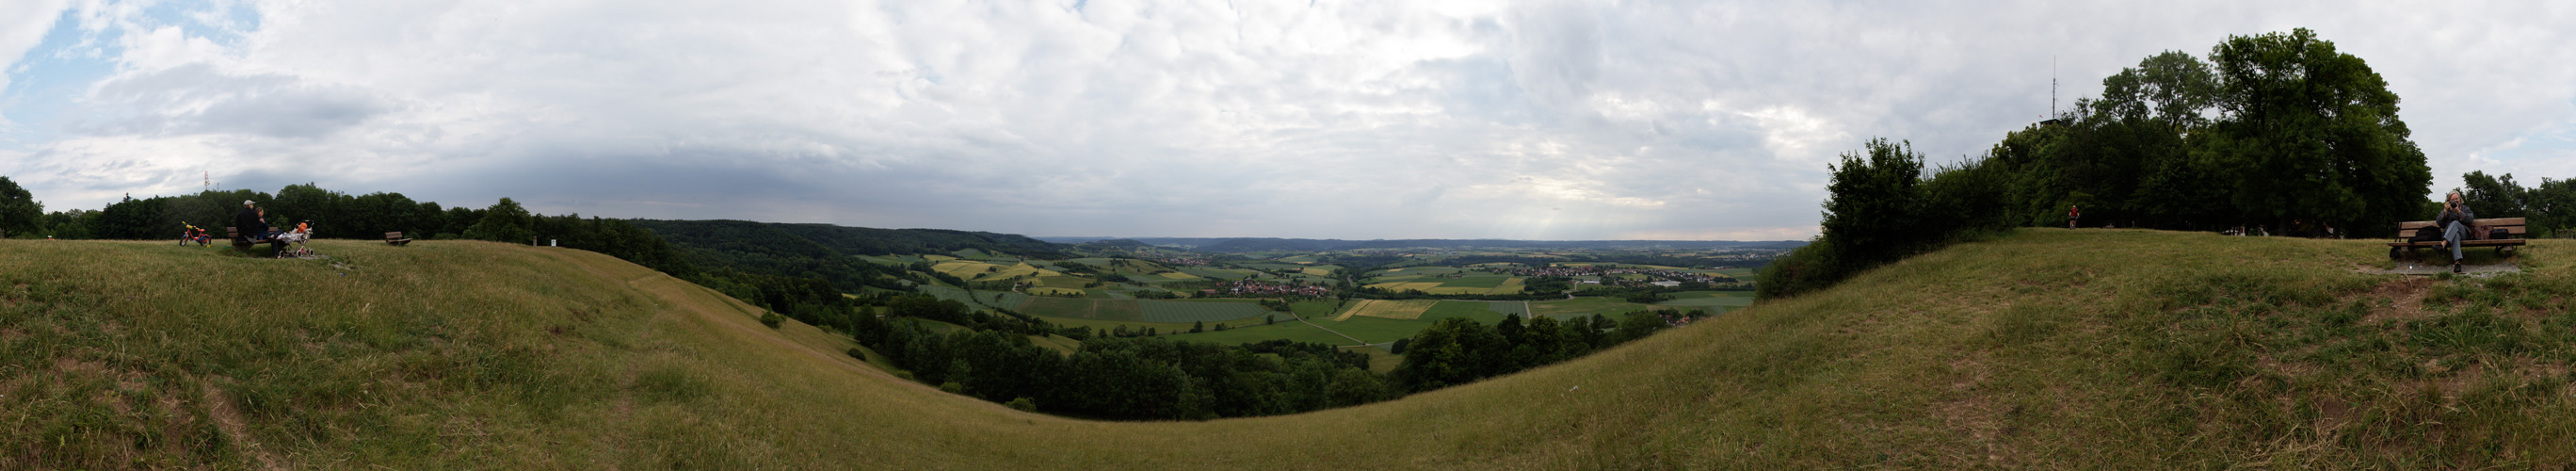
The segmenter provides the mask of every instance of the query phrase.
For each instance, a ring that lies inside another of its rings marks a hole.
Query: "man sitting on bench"
[[[2462,242],[2474,236],[2479,236],[2483,234],[2473,234],[2474,214],[2463,202],[2461,194],[2455,191],[2447,194],[2444,207],[2435,220],[2435,227],[2441,228],[2446,246],[2450,249],[2453,255],[2452,272],[2463,273],[2461,262],[2464,258],[2462,251]]]
[[[255,207],[255,201],[245,200],[243,208],[237,213],[235,225],[244,241],[256,242],[267,239],[270,228],[264,219],[264,211]]]

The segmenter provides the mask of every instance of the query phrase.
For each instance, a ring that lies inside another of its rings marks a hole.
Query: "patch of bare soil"
[[[1950,392],[1959,399],[1934,405],[1934,412],[1951,431],[1967,433],[1976,449],[1970,451],[1992,463],[2005,462],[2011,453],[2002,443],[2004,427],[2000,418],[2004,412],[1986,394],[1977,390],[1990,379],[1991,372],[1983,362],[1973,358],[1963,357],[1952,361],[1948,365],[1955,378],[1949,384]]]
[[[271,470],[284,470],[289,468],[280,464],[278,459],[270,454],[254,441],[247,431],[246,421],[241,414],[233,405],[233,401],[218,388],[210,382],[203,387],[203,400],[207,405],[209,415],[226,438],[239,446],[258,461],[262,469]]]
[[[2433,315],[2422,306],[2422,299],[2435,280],[2422,277],[2406,277],[2382,283],[2367,292],[2346,297],[2342,302],[2350,302],[2356,299],[2384,301],[2384,303],[2374,303],[2370,312],[2363,317],[2362,322],[2372,324],[2425,318]]]

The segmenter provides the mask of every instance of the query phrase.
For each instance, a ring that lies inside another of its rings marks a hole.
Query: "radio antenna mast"
[[[2052,54],[2051,94],[2051,109],[2049,119],[2057,119],[2057,102],[2058,80],[2056,75],[2058,58]]]

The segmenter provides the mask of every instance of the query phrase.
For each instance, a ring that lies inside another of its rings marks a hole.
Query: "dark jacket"
[[[244,237],[255,237],[268,231],[268,227],[256,208],[246,206],[237,213],[234,226]]]
[[[2476,221],[2473,213],[2467,205],[2463,204],[2458,206],[2458,211],[2443,210],[2437,217],[2435,227],[2447,231],[2452,222],[2457,222],[2467,225],[2474,226]]]

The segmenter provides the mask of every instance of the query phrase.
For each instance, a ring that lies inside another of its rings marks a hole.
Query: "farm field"
[[[1442,300],[1425,312],[1417,319],[1426,323],[1435,323],[1443,319],[1454,317],[1462,317],[1471,319],[1481,323],[1492,324],[1501,322],[1505,316],[1504,312],[1496,310],[1492,306],[1498,303],[1476,301],[1462,301]],[[1517,307],[1519,303],[1509,303]]]
[[[1236,280],[1254,277],[1258,273],[1249,270],[1229,269],[1198,267],[1185,267],[1177,269],[1180,272],[1199,277],[1227,280]]]
[[[1604,297],[1580,297],[1570,300],[1538,302],[1528,303],[1533,314],[1561,318],[1598,314],[1616,317],[1615,314],[1628,312],[1650,310],[1652,306],[1627,302],[1622,300]]]
[[[1257,317],[1269,311],[1251,300],[1194,300],[1184,301],[1162,300],[1135,300],[1141,311],[1141,320],[1148,322],[1218,322]]]
[[[1164,336],[1170,340],[1231,344],[1238,344],[1279,339],[1339,346],[1353,344],[1351,340],[1308,324],[1289,319],[1284,315],[1275,323],[1263,325],[1257,317],[1248,320],[1245,326],[1233,327],[1223,331],[1210,330],[1198,333],[1185,333]],[[1213,329],[1214,323],[1208,328]]]
[[[1336,320],[1344,320],[1355,317],[1369,317],[1402,320],[1416,319],[1436,304],[1437,300],[1360,300],[1352,304],[1336,317]]]
[[[1152,328],[1157,329],[1159,333],[1185,332],[1192,327],[1192,323],[1158,323],[1135,321],[1115,321],[1047,316],[1044,320],[1062,327],[1089,327],[1095,332],[1104,334],[1122,326],[1132,331],[1140,331],[1146,328]]]
[[[1033,335],[1027,336],[1032,344],[1044,347],[1068,355],[1077,352],[1080,346],[1080,342],[1063,336],[1049,334],[1051,335]],[[886,368],[890,371],[895,369],[889,364]]]
[[[1018,310],[1025,314],[1041,316],[1081,319],[1139,322],[1145,321],[1138,300],[1100,300],[1076,298],[1032,297]]]
[[[1431,326],[1433,322],[1411,319],[1391,319],[1375,317],[1354,316],[1343,320],[1312,320],[1315,324],[1373,344],[1382,344],[1410,337],[1424,328]]]

